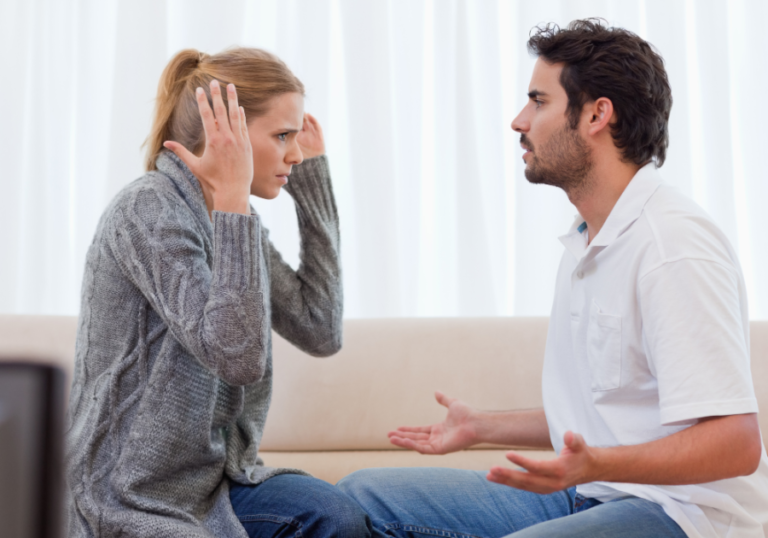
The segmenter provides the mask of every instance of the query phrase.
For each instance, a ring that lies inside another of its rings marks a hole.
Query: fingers
[[[438,403],[446,408],[450,406],[457,398],[451,398],[439,391],[435,391],[435,397]]]
[[[313,116],[309,113],[305,113],[303,121],[303,129],[301,130],[306,130],[310,129],[319,130],[320,126],[318,120]]]
[[[245,139],[249,138],[248,128],[246,120],[245,112],[244,107],[240,106],[239,108],[240,118],[240,123],[242,131],[242,133]]]
[[[544,476],[558,477],[563,474],[560,471],[561,467],[556,459],[547,461],[537,460],[525,457],[513,451],[511,451],[506,454],[507,459],[511,462],[523,468],[529,472]]]
[[[543,494],[552,493],[561,489],[556,486],[547,479],[543,479],[529,473],[501,467],[493,467],[489,472],[485,479],[493,482],[523,490]]]
[[[315,133],[316,137],[322,141],[324,137],[322,128],[318,120],[311,114],[307,113],[305,118]]]
[[[217,132],[217,129],[214,116],[204,90],[199,86],[196,91],[196,98],[204,129],[206,136],[206,141],[210,140],[212,135]]]
[[[418,443],[410,439],[394,436],[389,439],[392,444],[399,447],[408,449],[416,451],[423,454],[435,454],[435,450],[431,445],[423,443]]]
[[[433,426],[410,427],[404,426],[397,428],[396,432],[392,432],[390,433],[407,432],[417,432],[430,433]]]
[[[229,114],[229,121],[233,133],[242,133],[241,124],[241,113],[238,101],[237,93],[234,84],[227,84],[227,91]]]
[[[199,158],[186,149],[183,145],[173,141],[164,141],[163,146],[176,154],[187,166],[194,174],[197,162]]]
[[[419,433],[400,430],[398,431],[393,431],[388,433],[388,437],[396,436],[397,437],[407,438],[415,440],[427,440],[431,437],[429,433],[417,432]]]
[[[587,445],[582,435],[567,431],[564,436],[565,447],[574,453],[582,452],[587,449]]]
[[[510,469],[502,467],[493,467],[489,472],[485,479],[493,482],[523,490],[541,494],[548,494],[565,489],[560,482],[553,479],[517,470]]]
[[[220,85],[217,79],[213,79],[210,84],[213,107],[217,127],[220,132],[224,132],[231,131],[227,117],[227,112],[222,98]]]

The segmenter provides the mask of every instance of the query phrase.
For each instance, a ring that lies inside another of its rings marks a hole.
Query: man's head
[[[526,176],[531,182],[557,185],[569,191],[585,186],[594,162],[593,146],[588,140],[607,134],[621,161],[640,166],[652,161],[661,166],[665,159],[668,142],[668,122],[672,101],[671,92],[662,60],[648,43],[629,31],[604,26],[599,20],[579,20],[562,29],[554,25],[536,28],[528,42],[528,49],[539,57],[529,86],[529,102],[512,124],[513,129],[521,133],[521,145],[532,152],[524,154],[527,165]]]

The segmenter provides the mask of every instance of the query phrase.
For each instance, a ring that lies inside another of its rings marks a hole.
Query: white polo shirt
[[[642,444],[679,432],[705,417],[758,412],[749,365],[749,328],[745,286],[737,257],[725,236],[698,205],[665,183],[653,165],[646,165],[632,179],[597,236],[587,246],[585,221],[579,217],[568,234],[560,238],[566,248],[559,269],[546,349],[543,377],[544,406],[554,447],[559,454],[567,430],[582,434],[589,445],[599,447]],[[629,494],[659,503],[690,537],[764,538],[768,529],[768,458],[764,450],[758,471],[752,475],[696,485],[662,486],[599,482],[577,486],[578,493],[603,501]]]

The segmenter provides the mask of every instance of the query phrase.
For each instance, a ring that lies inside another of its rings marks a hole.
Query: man
[[[389,434],[392,444],[426,453],[439,454],[460,450],[481,442],[555,449],[557,458],[541,462],[510,451],[506,457],[523,471],[499,465],[486,473],[446,469],[385,469],[358,471],[338,484],[365,508],[381,536],[520,537],[764,537],[768,521],[768,459],[762,445],[749,366],[748,319],[744,282],[735,253],[721,231],[697,205],[664,183],[656,169],[665,161],[671,93],[661,57],[639,36],[586,19],[562,29],[552,26],[536,29],[527,46],[538,57],[529,86],[529,101],[511,125],[521,136],[528,181],[561,187],[581,214],[565,236],[546,348],[543,376],[544,409],[485,413],[437,392],[438,402],[448,408],[447,420],[429,427],[403,427]]]

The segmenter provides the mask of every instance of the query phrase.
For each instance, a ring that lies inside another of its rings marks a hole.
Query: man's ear
[[[590,135],[595,135],[604,129],[612,123],[614,114],[614,109],[611,100],[604,97],[602,97],[586,105],[589,116],[589,126],[588,131]]]

